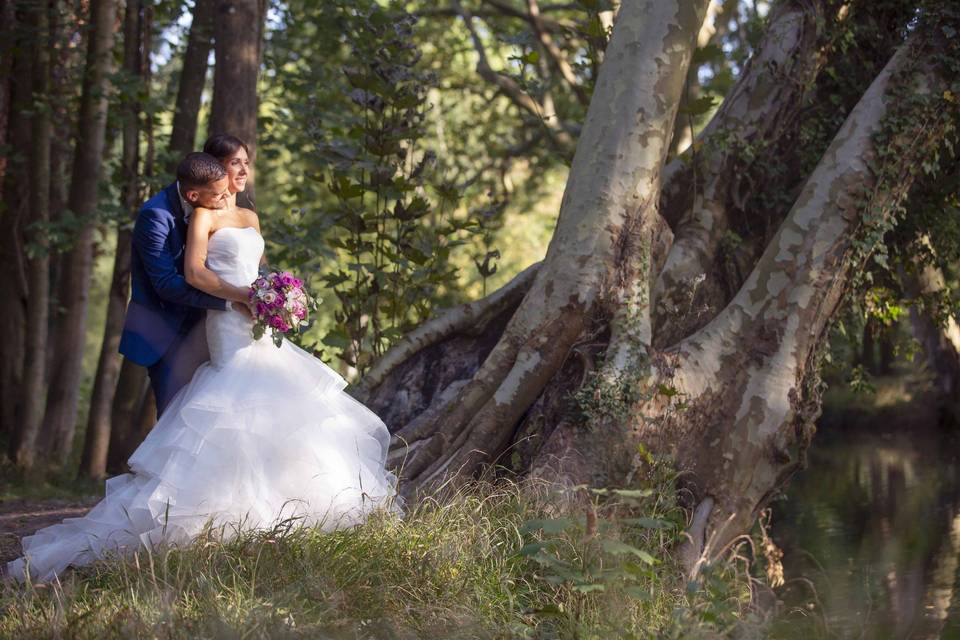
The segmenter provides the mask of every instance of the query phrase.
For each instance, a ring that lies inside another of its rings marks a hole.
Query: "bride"
[[[241,529],[265,527],[291,517],[326,531],[358,524],[374,509],[383,508],[399,513],[395,476],[384,468],[389,441],[388,429],[375,414],[344,392],[346,381],[319,360],[287,341],[278,349],[268,337],[253,340],[251,314],[209,310],[205,322],[211,360],[198,368],[191,381],[173,396],[153,429],[128,460],[131,472],[106,480],[106,496],[83,518],[70,518],[22,539],[24,556],[7,564],[7,574],[19,580],[48,581],[68,567],[87,564],[110,552],[129,553],[142,546],[152,550],[159,544],[189,544],[209,523],[229,538]],[[189,219],[184,272],[191,285],[217,297],[227,290],[248,287],[257,276],[265,246],[256,212],[236,205],[236,196],[244,191],[250,169],[246,146],[233,136],[215,136],[203,149],[219,160],[229,175],[229,203],[224,209],[195,209]]]

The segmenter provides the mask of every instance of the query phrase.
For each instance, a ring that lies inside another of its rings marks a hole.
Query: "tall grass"
[[[189,547],[140,552],[128,558],[113,557],[66,574],[61,581],[46,585],[5,583],[0,589],[0,636],[14,638],[299,638],[533,638],[694,637],[728,629],[739,621],[749,594],[746,585],[725,567],[714,571],[703,589],[689,590],[670,552],[679,538],[684,516],[664,487],[619,492],[559,491],[547,485],[502,481],[478,482],[436,498],[423,498],[401,519],[378,513],[356,528],[326,534],[288,520],[272,530],[225,532],[208,530]]]

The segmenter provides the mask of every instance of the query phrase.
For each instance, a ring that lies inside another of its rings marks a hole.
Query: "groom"
[[[189,153],[178,166],[175,182],[145,203],[139,212],[134,225],[131,267],[132,290],[119,350],[128,359],[147,368],[156,399],[158,414],[162,413],[175,393],[188,382],[199,365],[209,359],[203,320],[207,309],[224,310],[243,306],[232,307],[230,302],[207,294],[189,285],[184,278],[184,264],[187,218],[196,205],[211,209],[221,209],[227,206],[229,194],[227,172],[214,157],[203,153]]]

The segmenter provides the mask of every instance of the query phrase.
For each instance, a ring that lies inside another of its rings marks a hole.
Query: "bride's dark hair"
[[[232,156],[242,147],[249,157],[250,151],[248,145],[238,137],[228,134],[223,133],[210,136],[206,141],[203,147],[203,152],[212,156],[221,162]],[[244,192],[244,198],[247,202],[249,209],[256,210],[252,197],[246,192]],[[238,195],[238,204],[240,203],[240,199]]]
[[[249,154],[249,147],[244,141],[230,134],[215,134],[207,139],[203,147],[203,152],[213,156],[221,162],[227,158],[233,155],[242,147]]]

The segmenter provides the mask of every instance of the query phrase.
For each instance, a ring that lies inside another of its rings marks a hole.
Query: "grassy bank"
[[[326,534],[288,522],[272,531],[244,532],[227,542],[213,531],[188,548],[107,560],[68,574],[61,584],[0,587],[0,633],[3,637],[158,638],[236,637],[251,638],[530,638],[693,637],[726,631],[742,617],[747,598],[746,581],[729,566],[709,573],[702,590],[689,589],[669,551],[679,539],[684,517],[667,485],[626,492],[581,492],[579,503],[547,486],[501,482],[473,485],[441,500],[425,499],[402,519],[377,516],[355,529]]]

